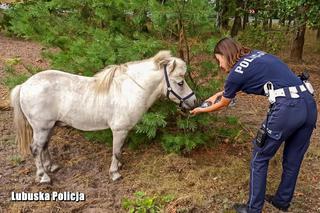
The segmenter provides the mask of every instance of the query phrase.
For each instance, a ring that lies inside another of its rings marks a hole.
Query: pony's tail
[[[32,135],[33,133],[32,128],[26,118],[23,112],[22,111],[20,103],[20,91],[21,85],[18,85],[11,91],[10,98],[11,105],[14,109],[14,124],[16,131],[16,136],[15,140],[17,145],[18,145],[18,149],[20,153],[23,157],[30,153],[30,148],[29,148],[32,141]]]

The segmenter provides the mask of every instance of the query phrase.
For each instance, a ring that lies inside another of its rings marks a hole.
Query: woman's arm
[[[217,98],[220,98],[218,97],[222,96],[224,91],[221,91],[217,93],[212,96],[205,101],[211,101],[209,102],[215,103]]]

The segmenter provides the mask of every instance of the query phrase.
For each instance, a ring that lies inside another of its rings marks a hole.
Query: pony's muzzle
[[[181,105],[180,107],[181,111],[186,111],[191,110],[198,106],[197,104],[197,100],[195,96],[193,96],[195,97],[184,101]]]

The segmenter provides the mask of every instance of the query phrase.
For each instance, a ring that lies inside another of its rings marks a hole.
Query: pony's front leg
[[[112,161],[109,172],[110,176],[110,178],[114,181],[120,179],[121,177],[120,173],[118,172],[119,168],[119,166],[121,166],[120,160],[121,154],[121,149],[128,133],[128,130],[113,130],[113,150]]]

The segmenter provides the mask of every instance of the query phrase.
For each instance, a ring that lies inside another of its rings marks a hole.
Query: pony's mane
[[[149,61],[152,60],[157,67],[161,68],[164,64],[169,62],[171,57],[172,57],[171,52],[166,50],[162,50],[164,51],[159,51],[156,55],[151,58],[138,61],[128,62],[124,64],[118,65],[112,65],[108,66],[96,74],[94,75],[95,81],[94,88],[97,93],[102,93],[106,94],[109,90],[113,80],[116,74],[123,74],[127,72],[128,65],[140,63],[145,61]]]
[[[109,90],[112,82],[114,78],[116,72],[121,73],[125,73],[127,70],[127,66],[123,65],[111,65],[109,66],[108,66],[101,71],[94,75],[95,81],[94,88],[97,93],[107,93]]]

